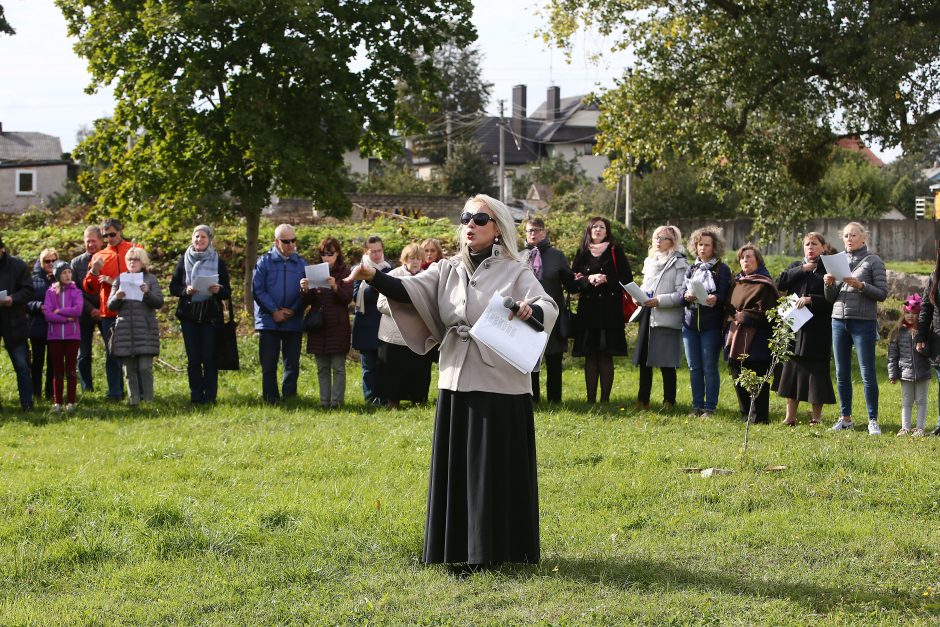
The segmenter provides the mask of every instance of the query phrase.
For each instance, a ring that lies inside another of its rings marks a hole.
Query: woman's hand
[[[149,285],[146,283],[141,283],[140,288],[141,293],[146,295],[149,291]]]
[[[643,305],[647,307],[658,307],[659,303],[659,302],[658,298],[654,297],[649,299],[643,304]]]
[[[125,298],[125,292],[121,290],[120,290],[115,293],[115,298],[120,300]]]
[[[306,277],[301,279],[300,280],[300,289],[303,293],[309,290],[309,282],[307,278]]]
[[[796,308],[802,308],[806,306],[811,305],[812,301],[811,297],[805,296],[797,299],[796,302]]]
[[[924,342],[917,342],[915,345],[915,350],[918,352],[924,352],[926,348],[926,343]]]
[[[331,290],[336,291],[338,290],[338,285],[335,278],[336,277],[330,276],[327,278],[327,282]]]
[[[813,261],[802,264],[802,272],[815,272],[817,265],[815,261]]]
[[[717,297],[715,294],[711,294],[709,295],[708,295],[705,301],[705,305],[712,307],[716,305],[717,301]]]
[[[860,280],[854,277],[847,277],[843,279],[844,283],[855,289],[860,290],[864,288],[864,283]]]
[[[697,301],[695,295],[691,292],[687,292],[684,296],[684,300],[689,303]]]
[[[376,273],[375,269],[371,267],[358,264],[352,268],[350,275],[344,279],[344,282],[349,283],[358,280],[372,281]]]
[[[516,303],[518,306],[518,311],[514,312],[510,310],[509,317],[510,321],[513,317],[517,317],[521,320],[525,320],[529,319],[532,315],[532,308],[524,301],[517,301]]]
[[[195,288],[188,284],[185,290],[185,295],[190,296],[196,292]]]
[[[834,284],[835,282],[835,278],[833,275],[826,273],[823,278],[825,287],[826,286],[830,286]]]
[[[602,285],[607,283],[607,279],[606,275],[602,273],[594,274],[588,277],[590,284],[596,286]]]

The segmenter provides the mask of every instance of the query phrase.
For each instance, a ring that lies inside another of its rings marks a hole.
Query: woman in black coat
[[[213,231],[208,225],[198,225],[193,231],[191,243],[180,259],[171,278],[170,293],[179,298],[176,316],[180,321],[188,363],[187,367],[191,404],[198,405],[216,402],[218,389],[218,369],[215,358],[218,326],[222,323],[223,317],[220,302],[231,298],[230,278],[226,265],[212,246]],[[196,282],[200,285],[210,279],[215,282],[202,292],[193,287]]]
[[[818,256],[829,253],[829,247],[822,235],[816,232],[810,232],[805,235],[803,244],[804,258],[790,264],[777,280],[777,287],[782,292],[798,296],[797,307],[808,309],[814,315],[797,333],[792,357],[784,365],[776,387],[778,395],[787,399],[786,417],[782,424],[796,426],[799,401],[807,401],[812,407],[810,425],[820,424],[823,405],[836,403],[830,372],[831,346],[831,324],[832,304],[825,299],[823,278],[826,272]]]
[[[620,283],[626,284],[633,281],[631,268],[622,248],[613,239],[608,220],[602,217],[592,217],[589,222],[580,247],[571,266],[580,290],[575,326],[574,356],[585,356],[585,378],[588,403],[595,403],[598,380],[601,388],[601,402],[608,402],[614,378],[613,355],[627,355],[622,302],[623,290]]]
[[[922,307],[918,317],[918,330],[915,340],[915,349],[927,355],[938,379],[940,382],[940,279],[940,249],[938,249],[936,265],[922,299]],[[940,407],[938,407],[938,420],[936,428],[932,431],[932,435],[940,437]]]

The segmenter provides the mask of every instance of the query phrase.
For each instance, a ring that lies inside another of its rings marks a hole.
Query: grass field
[[[203,411],[189,409],[185,374],[157,366],[157,403],[135,411],[86,397],[72,416],[10,411],[15,394],[6,357],[0,358],[0,389],[6,410],[0,423],[0,624],[625,624],[934,624],[940,621],[940,438],[897,439],[900,393],[896,386],[881,385],[884,437],[870,438],[863,430],[836,434],[804,424],[792,430],[778,425],[752,427],[749,460],[739,459],[744,427],[737,419],[732,388],[724,378],[719,414],[706,421],[685,418],[689,399],[687,371],[679,370],[681,413],[633,412],[637,371],[619,360],[613,404],[597,407],[586,406],[579,363],[567,363],[563,406],[536,408],[543,559],[538,566],[515,566],[462,578],[420,563],[433,408],[369,411],[362,405],[358,367],[349,362],[346,409],[324,413],[317,407],[313,361],[303,357],[300,402],[273,410],[262,405],[255,344],[249,338],[242,348],[244,371],[223,374],[219,406]],[[734,474],[707,478],[681,471],[683,467],[733,468]],[[180,343],[168,340],[163,358],[176,368],[184,365]],[[776,397],[771,405],[775,423],[782,418],[783,404]],[[928,427],[934,425],[937,391],[933,386]],[[859,384],[856,415],[865,413]],[[836,407],[828,406],[825,421],[835,420]],[[653,399],[662,392],[657,376]]]

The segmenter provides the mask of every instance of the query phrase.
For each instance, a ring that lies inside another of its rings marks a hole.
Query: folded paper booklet
[[[119,290],[124,292],[126,300],[139,301],[143,301],[143,293],[140,288],[143,282],[143,273],[132,273],[126,272],[120,274],[119,286]]]
[[[708,293],[702,281],[698,280],[690,280],[689,285],[693,294],[696,299],[696,303],[703,306],[711,306],[706,303]]]
[[[305,266],[305,275],[308,281],[310,288],[328,288],[329,286],[328,279],[330,275],[329,265],[326,263],[321,263],[319,264]]]
[[[807,323],[814,315],[806,307],[796,308],[796,302],[799,297],[794,294],[789,296],[786,303],[781,306],[780,312],[783,319],[787,321],[790,325],[794,332],[799,331],[801,327]]]
[[[528,374],[532,372],[538,364],[547,342],[549,336],[543,331],[539,333],[518,318],[508,319],[510,311],[503,305],[504,296],[495,293],[481,316],[470,330],[471,337],[489,348],[521,372]]]
[[[202,275],[194,277],[192,286],[197,294],[206,295],[210,294],[209,289],[211,286],[218,284],[219,277],[218,273],[213,275]]]
[[[638,305],[643,305],[651,297],[634,282],[631,282],[625,285],[621,283],[621,287],[629,294]]]

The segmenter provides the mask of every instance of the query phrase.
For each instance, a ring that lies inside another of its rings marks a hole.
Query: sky
[[[110,115],[114,105],[111,89],[102,88],[92,95],[85,92],[90,82],[85,62],[72,51],[74,40],[68,39],[64,17],[51,0],[1,0],[8,21],[17,32],[14,36],[0,36],[0,120],[4,131],[40,132],[59,137],[65,151],[73,150],[79,129],[91,126],[95,119]],[[544,101],[548,86],[559,86],[562,97],[585,94],[595,90],[612,87],[631,62],[627,53],[612,54],[606,51],[609,41],[595,33],[579,33],[569,64],[562,52],[547,47],[534,33],[546,23],[539,11],[545,0],[474,0],[473,22],[480,36],[476,45],[483,55],[483,76],[493,87],[488,113],[497,114],[499,99],[505,100],[507,116],[511,110],[512,86],[526,83],[528,114]],[[896,155],[882,152],[874,150],[888,161]],[[602,58],[598,64],[591,60],[598,56]]]

